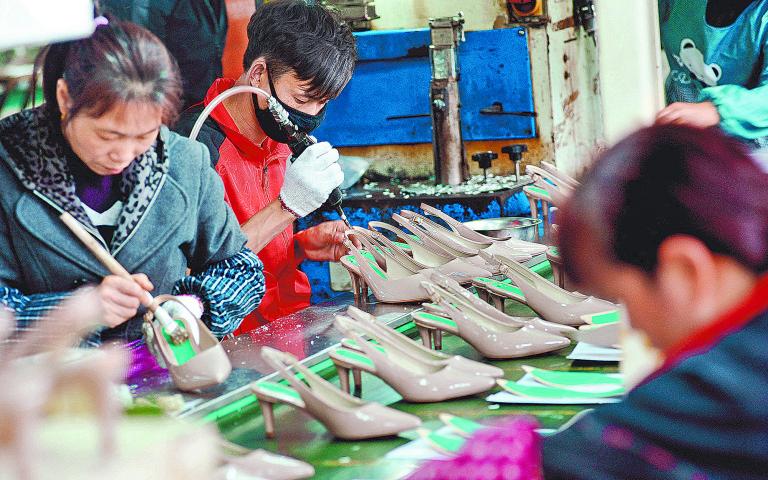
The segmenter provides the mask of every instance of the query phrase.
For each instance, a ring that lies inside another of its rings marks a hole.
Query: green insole
[[[344,338],[341,342],[342,344],[354,349],[359,349],[359,347],[356,341]],[[386,353],[384,348],[377,344],[377,342],[373,341],[369,341],[374,347],[383,353]]]
[[[368,260],[369,265],[374,271],[377,275],[386,280],[388,278],[385,272],[381,270],[377,263],[373,260],[371,255],[367,252],[362,252],[363,256]],[[351,255],[344,256],[353,266],[359,266],[359,265],[355,257]]]
[[[191,341],[188,339],[178,345],[174,343],[171,337],[163,327],[162,333],[178,365],[182,365],[197,355],[193,347]],[[186,327],[182,321],[177,319],[178,320],[174,320],[180,328],[185,329]]]
[[[619,396],[625,394],[625,388],[620,388],[602,392],[587,392],[579,391],[563,388],[544,386],[531,386],[521,385],[513,381],[505,380],[502,386],[505,390],[516,395],[526,398],[556,399],[569,398],[607,398]]]
[[[445,318],[440,316],[425,312],[417,312],[411,315],[415,317],[420,317],[435,322],[440,323],[450,328],[456,329],[458,328],[457,324],[453,320]]]
[[[620,310],[613,310],[613,311],[596,314],[587,315],[583,315],[582,319],[593,325],[605,325],[620,322]]]
[[[535,193],[541,196],[551,200],[551,197],[549,193],[545,190],[539,187],[530,185],[525,187],[524,186],[524,191],[529,191],[527,192]]]
[[[474,421],[459,417],[452,416],[448,419],[444,419],[444,423],[455,430],[462,433],[464,435],[469,436],[473,434],[480,429],[487,428],[486,426]]]
[[[371,369],[375,370],[374,364],[368,357],[363,354],[348,349],[341,348],[334,350],[334,354],[353,363],[361,364],[365,365]]]
[[[286,399],[286,401],[301,401],[301,397],[299,393],[292,388],[279,383],[263,381],[256,384],[256,388],[265,392],[279,399]]]
[[[491,286],[509,293],[514,296],[524,299],[524,294],[521,289],[516,286],[511,284],[511,279],[509,282],[505,281],[498,281],[493,279],[481,277],[479,277],[472,279],[476,282]]]
[[[623,388],[623,382],[621,377],[604,373],[563,371],[558,371],[535,368],[528,373],[538,380],[547,385],[566,388],[576,386],[603,385],[609,386],[610,385],[619,388]]]

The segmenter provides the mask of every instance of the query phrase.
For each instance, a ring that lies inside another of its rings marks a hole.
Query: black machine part
[[[316,143],[316,140],[308,134],[299,130],[290,120],[288,113],[274,97],[270,97],[267,102],[269,110],[277,122],[289,138],[288,145],[292,152],[292,160],[297,158],[311,145]],[[342,194],[339,188],[335,188],[330,194],[327,200],[321,208],[331,209],[336,210],[342,220],[346,223],[349,228],[351,227],[344,213],[341,205],[342,201]]]
[[[527,145],[523,144],[513,144],[502,147],[501,152],[507,154],[512,161],[514,162],[515,166],[515,171],[516,175],[515,180],[518,181],[520,180],[520,162],[523,158],[523,154],[528,151]]]
[[[484,176],[487,180],[487,169],[491,168],[493,160],[497,159],[498,155],[494,152],[490,151],[476,153],[472,155],[472,160],[478,163],[479,167],[483,170]]]

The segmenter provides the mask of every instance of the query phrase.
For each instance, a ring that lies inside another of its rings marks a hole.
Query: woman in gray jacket
[[[141,336],[140,303],[146,291],[192,296],[202,303],[203,320],[218,337],[233,331],[247,314],[257,307],[265,289],[261,263],[254,253],[244,247],[246,240],[225,201],[221,181],[210,165],[209,154],[203,145],[172,133],[164,126],[175,119],[180,105],[181,85],[176,64],[159,39],[139,26],[98,17],[96,32],[89,38],[50,46],[43,65],[44,105],[0,120],[0,302],[15,312],[19,331],[28,328],[77,288],[96,288],[102,304],[104,328],[89,338],[94,344],[108,339],[135,340]],[[65,211],[75,217],[128,271],[136,273],[134,282],[110,274],[58,218]]]

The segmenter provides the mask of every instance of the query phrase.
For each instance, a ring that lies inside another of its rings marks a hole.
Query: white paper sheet
[[[609,362],[617,362],[621,361],[623,352],[619,349],[594,345],[583,342],[579,342],[571,353],[565,358],[572,360],[598,361]]]

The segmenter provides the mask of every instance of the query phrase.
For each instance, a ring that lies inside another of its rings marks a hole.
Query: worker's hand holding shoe
[[[305,217],[323,205],[333,190],[343,183],[343,172],[338,162],[339,152],[326,142],[322,142],[310,146],[292,163],[288,165],[280,195],[283,204],[298,217]]]

